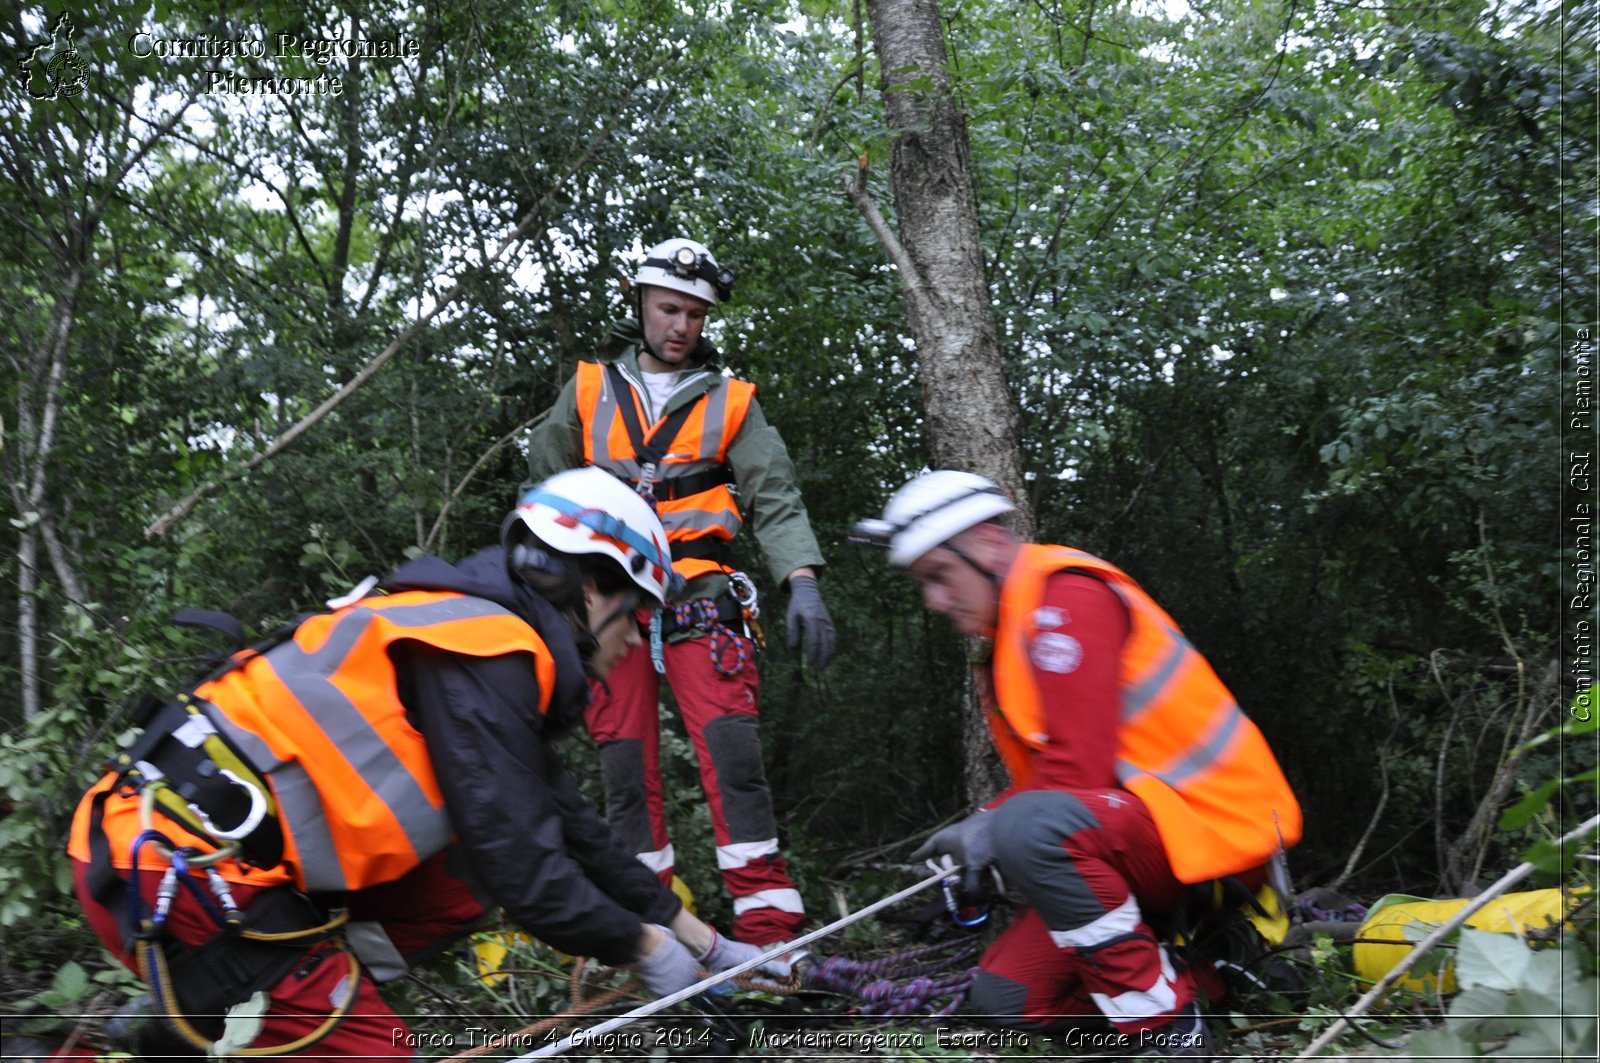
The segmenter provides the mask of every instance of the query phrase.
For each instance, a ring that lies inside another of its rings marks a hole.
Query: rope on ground
[[[973,981],[971,966],[978,954],[978,942],[969,937],[954,943],[946,942],[865,962],[835,955],[820,961],[806,972],[807,987],[858,997],[875,1015],[908,1016],[927,1013],[932,1017],[948,1016],[963,1003]],[[929,1011],[934,1001],[946,996],[952,998],[943,1007]]]
[[[447,1058],[445,1063],[456,1063],[497,1051],[503,1051],[503,1044],[517,1044],[530,1043],[549,1030],[568,1024],[637,991],[641,987],[638,979],[631,979],[616,987],[605,990],[588,997],[584,997],[586,958],[579,957],[574,960],[570,982],[570,998],[573,1005],[568,1010],[525,1026],[501,1040],[491,1041]],[[749,991],[788,996],[798,991],[803,982],[797,971],[783,982],[747,974],[732,978],[734,984]]]
[[[580,957],[574,961],[570,981],[570,997],[573,1005],[569,1010],[526,1026],[505,1038],[505,1043],[527,1043],[546,1031],[571,1022],[636,991],[640,984],[636,979],[630,979],[621,985],[585,998],[584,993],[584,976],[586,960]],[[446,1063],[455,1063],[504,1049],[501,1043],[491,1041],[447,1058]]]
[[[515,1058],[509,1063],[523,1063],[528,1060],[550,1057],[564,1053],[581,1039],[596,1037],[648,1016],[707,990],[720,983],[746,973],[791,951],[802,948],[817,940],[913,895],[941,881],[947,872],[939,871],[921,881],[843,917],[829,925],[802,935],[794,940],[676,992],[667,995],[628,1013],[603,1022],[585,1032],[571,1036],[561,1042]]]

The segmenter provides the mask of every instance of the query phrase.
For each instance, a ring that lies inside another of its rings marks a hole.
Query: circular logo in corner
[[[86,90],[88,79],[88,63],[71,42],[76,26],[64,11],[50,27],[51,37],[30,50],[28,56],[20,62],[24,87],[33,100],[53,100],[78,96]]]

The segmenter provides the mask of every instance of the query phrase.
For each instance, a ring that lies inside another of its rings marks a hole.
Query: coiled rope
[[[751,641],[733,630],[719,618],[716,600],[699,598],[669,606],[679,629],[702,628],[708,633],[707,648],[715,669],[719,675],[729,679],[740,674],[749,662],[751,654]],[[731,649],[735,662],[730,666],[724,662]]]
[[[875,1015],[900,1017],[927,1014],[932,1017],[947,1017],[963,1003],[973,983],[973,964],[979,952],[978,942],[970,937],[953,942],[941,943],[867,961],[858,961],[842,956],[831,956],[810,967],[806,975],[806,987],[858,998],[865,1007],[851,1011],[865,1011]],[[942,1006],[934,1009],[934,1003],[944,997],[951,998]]]

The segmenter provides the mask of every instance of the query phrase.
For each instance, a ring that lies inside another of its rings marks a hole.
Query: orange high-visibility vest
[[[1034,613],[1042,604],[1049,576],[1064,569],[1085,571],[1104,579],[1127,606],[1131,629],[1122,651],[1120,671],[1121,715],[1116,771],[1119,782],[1148,805],[1176,877],[1184,883],[1202,882],[1255,868],[1300,839],[1302,826],[1299,806],[1263,735],[1242,711],[1204,657],[1188,641],[1171,619],[1128,574],[1097,557],[1064,546],[1023,545],[1001,590],[992,668],[995,704],[989,715],[990,731],[1016,786],[1027,786],[1035,753],[1047,744],[1045,712],[1030,658]]]
[[[244,868],[231,861],[218,868],[229,878],[264,887],[290,882],[307,891],[354,890],[397,879],[449,844],[453,836],[424,738],[407,720],[389,650],[396,642],[417,642],[452,653],[484,658],[523,651],[534,656],[542,714],[548,710],[555,680],[555,662],[539,635],[522,619],[494,602],[453,592],[409,591],[366,599],[300,623],[291,638],[257,655],[245,650],[239,665],[196,688],[192,696],[206,716],[270,783],[285,838],[283,863],[272,869]],[[115,867],[130,868],[130,848],[141,829],[138,796],[113,793],[106,799],[101,823]],[[88,863],[95,797],[115,785],[115,772],[101,779],[79,804],[72,828],[68,854]],[[151,825],[177,845],[211,851],[215,845],[158,814]]]
[[[742,425],[755,392],[753,383],[717,376],[708,392],[694,400],[695,406],[671,442],[656,472],[658,512],[672,546],[704,539],[731,541],[742,527],[742,514],[728,483],[718,482],[680,497],[670,490],[672,481],[720,470],[726,463],[727,450]],[[618,405],[622,401],[632,402],[641,425],[645,424],[644,406],[633,386],[624,397],[614,393],[603,364],[579,362],[576,377],[576,408],[582,424],[584,460],[632,482],[640,480],[641,470]],[[675,558],[673,568],[687,580],[725,568],[706,558]],[[647,439],[665,417],[644,428]]]

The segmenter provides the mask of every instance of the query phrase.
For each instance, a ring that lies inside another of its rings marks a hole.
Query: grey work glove
[[[732,940],[713,930],[714,936],[712,945],[698,960],[710,972],[719,973],[752,960],[764,952],[764,948]],[[779,956],[755,968],[750,972],[781,982],[787,980],[792,973],[793,965],[787,957]]]
[[[632,969],[652,994],[659,998],[680,991],[702,980],[699,963],[668,928],[651,923],[661,933],[662,939],[652,950],[632,964]]]
[[[807,661],[816,668],[823,668],[833,659],[836,646],[836,633],[834,625],[823,602],[817,580],[814,576],[800,575],[789,578],[791,596],[786,615],[787,645],[791,651],[799,647],[803,627]]]
[[[995,855],[992,834],[992,817],[985,811],[981,810],[960,821],[937,831],[915,851],[911,854],[911,860],[925,859],[930,869],[949,871],[958,866],[976,870],[986,867],[994,861]]]

